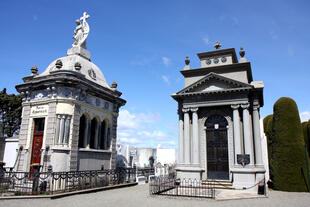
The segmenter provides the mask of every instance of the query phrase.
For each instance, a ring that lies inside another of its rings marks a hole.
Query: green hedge
[[[274,104],[274,111],[272,125],[272,141],[270,165],[272,170],[273,178],[274,189],[278,190],[291,191],[307,191],[306,186],[303,178],[301,172],[302,167],[305,173],[304,143],[302,128],[299,115],[298,109],[295,101],[290,98],[282,97]]]
[[[307,147],[308,155],[310,155],[310,119],[309,121],[303,122],[302,123],[303,135],[305,143]]]

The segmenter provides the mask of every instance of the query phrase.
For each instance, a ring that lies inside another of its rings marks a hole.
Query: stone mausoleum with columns
[[[110,87],[101,71],[95,64],[90,61],[90,53],[86,48],[86,41],[89,31],[89,26],[86,20],[89,16],[86,12],[82,17],[76,21],[77,25],[74,34],[74,42],[71,48],[67,52],[67,56],[59,58],[54,61],[47,67],[43,73],[39,74],[36,66],[31,68],[32,74],[23,78],[24,83],[16,86],[17,91],[21,93],[23,97],[22,108],[22,120],[19,137],[19,151],[16,166],[16,170],[21,171],[32,171],[32,165],[41,164],[41,171],[50,170],[57,172],[62,171],[95,170],[115,168],[116,150],[116,133],[118,112],[120,107],[127,102],[120,97],[122,93],[117,90],[117,84],[115,81]]]
[[[217,42],[215,45],[216,50],[208,52],[199,53],[198,56],[201,62],[201,68],[191,69],[188,56],[185,61],[186,66],[181,72],[185,80],[185,88],[171,96],[178,102],[179,126],[179,154],[177,168],[177,177],[179,178],[207,180],[212,179],[231,181],[234,188],[239,189],[249,188],[259,182],[264,180],[265,172],[266,171],[264,165],[265,159],[262,154],[262,137],[260,130],[260,117],[259,112],[264,103],[263,100],[263,90],[264,86],[262,81],[253,81],[251,65],[244,57],[245,53],[243,49],[240,50],[240,58],[239,62],[234,48],[224,49],[220,49],[221,45]]]

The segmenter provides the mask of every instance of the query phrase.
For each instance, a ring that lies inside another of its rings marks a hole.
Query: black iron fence
[[[149,188],[150,195],[158,195],[175,196],[192,197],[211,198],[215,198],[215,193],[214,182],[211,181],[206,183],[201,182],[201,180],[183,179],[179,179],[164,177],[156,177],[150,181]]]
[[[106,186],[120,184],[124,183],[135,182],[136,176],[136,168],[119,168],[114,170],[83,171],[57,172],[38,172],[38,169],[31,173],[27,172],[0,171],[0,196],[15,195],[25,195],[52,194],[73,191]]]

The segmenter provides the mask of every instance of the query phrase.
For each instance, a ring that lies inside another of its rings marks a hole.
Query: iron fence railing
[[[118,169],[110,170],[86,171],[55,172],[41,172],[35,171],[31,173],[27,172],[0,171],[0,196],[13,195],[26,195],[51,194],[87,189],[91,188],[102,187],[110,185],[114,185],[124,183],[135,182],[136,178],[136,168],[116,168]]]
[[[214,182],[210,181],[209,182],[205,183],[200,180],[186,179],[178,179],[166,177],[156,177],[150,181],[149,188],[150,195],[158,195],[175,196],[192,197],[211,198],[215,198],[215,193]]]

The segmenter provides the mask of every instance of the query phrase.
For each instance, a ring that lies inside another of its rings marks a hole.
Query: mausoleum
[[[16,86],[17,91],[23,96],[23,101],[22,120],[19,137],[19,152],[17,161],[16,170],[21,171],[30,171],[33,164],[39,164],[42,166],[41,171],[50,170],[55,172],[62,171],[93,170],[108,169],[115,168],[116,150],[116,140],[117,120],[119,108],[127,102],[120,97],[122,93],[117,90],[117,83],[108,84],[102,72],[90,59],[91,56],[86,47],[86,40],[89,33],[89,26],[87,22],[88,15],[85,11],[83,16],[76,21],[77,25],[74,34],[74,42],[71,47],[67,52],[67,56],[56,59],[47,67],[43,73],[39,74],[36,65],[31,68],[32,74],[23,78],[24,83]]]
[[[252,75],[251,64],[244,58],[245,52],[241,47],[239,62],[234,48],[224,49],[220,49],[221,45],[217,42],[215,45],[216,50],[197,54],[201,63],[201,68],[193,69],[190,66],[190,60],[186,57],[184,69],[180,71],[184,77],[185,81],[185,87],[181,90],[171,96],[178,102],[179,126],[179,154],[177,168],[177,177],[179,178],[207,180],[211,179],[231,181],[233,188],[240,189],[250,188],[259,182],[264,180],[265,174],[264,162],[268,159],[262,156],[262,146],[266,148],[266,144],[262,143],[262,136],[260,130],[260,108],[264,105],[263,96],[263,91],[264,85],[262,81],[254,81]]]

